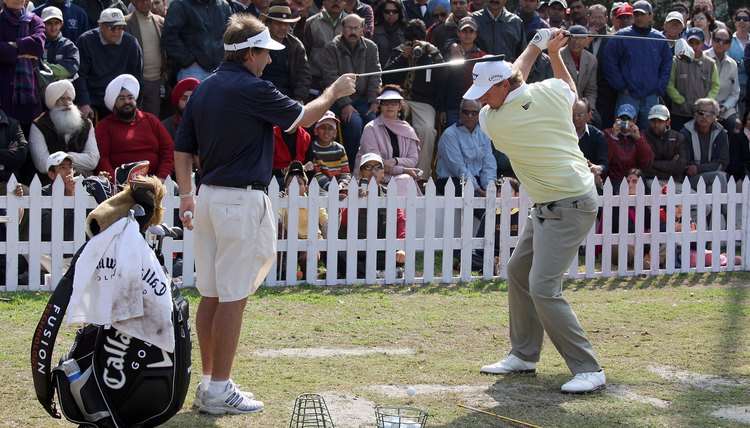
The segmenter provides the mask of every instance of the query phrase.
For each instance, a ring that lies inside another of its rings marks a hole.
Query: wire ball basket
[[[428,416],[428,412],[419,408],[406,406],[375,406],[377,428],[425,428]]]
[[[289,426],[291,428],[333,428],[334,425],[324,399],[321,395],[312,393],[305,393],[299,395],[296,399],[292,416]]]

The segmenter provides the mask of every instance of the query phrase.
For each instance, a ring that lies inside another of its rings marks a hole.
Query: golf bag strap
[[[72,294],[76,262],[85,245],[84,243],[73,258],[70,267],[58,283],[49,299],[34,333],[31,350],[31,365],[33,381],[36,394],[39,401],[48,413],[55,418],[62,418],[57,410],[54,401],[54,390],[51,373],[51,361],[56,338]]]

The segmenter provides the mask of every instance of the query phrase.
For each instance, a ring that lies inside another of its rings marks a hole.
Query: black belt
[[[258,190],[263,192],[267,194],[268,192],[268,186],[262,183],[258,182],[254,182],[247,185],[227,185],[225,186],[221,185],[217,187],[227,187],[241,189],[254,190]]]

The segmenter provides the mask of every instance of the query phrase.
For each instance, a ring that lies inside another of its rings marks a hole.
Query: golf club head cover
[[[145,215],[137,218],[142,234],[151,226],[160,224],[162,220],[164,210],[162,203],[165,193],[165,188],[159,179],[154,176],[137,176],[129,179],[126,189],[130,190],[133,198],[137,204],[141,205],[145,211]]]
[[[86,232],[89,237],[93,237],[122,218],[127,216],[132,206],[136,203],[132,196],[130,190],[126,188],[125,190],[111,197],[100,204],[87,216],[86,225]]]
[[[542,51],[546,50],[548,45],[549,40],[553,37],[552,30],[547,28],[543,28],[538,30],[530,42]]]

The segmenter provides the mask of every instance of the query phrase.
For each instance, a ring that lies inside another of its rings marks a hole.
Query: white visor
[[[385,90],[381,95],[376,98],[379,100],[403,100],[403,98],[397,91],[391,90]]]
[[[273,40],[270,35],[268,28],[266,28],[260,33],[248,39],[244,42],[228,45],[224,43],[224,51],[237,51],[248,48],[262,48],[272,50],[281,50],[286,49],[284,45]]]

